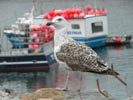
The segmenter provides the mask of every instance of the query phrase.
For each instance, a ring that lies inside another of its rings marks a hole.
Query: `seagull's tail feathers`
[[[114,73],[116,75],[120,75],[118,72],[114,71],[114,72],[110,69],[106,70],[100,71],[87,71],[90,72],[99,74],[108,75],[113,75],[114,77]]]
[[[114,70],[110,68],[108,64],[102,60],[98,60],[98,62],[97,60],[99,68],[104,69],[99,72],[105,74],[113,75],[115,74],[116,75],[121,75],[119,73]]]

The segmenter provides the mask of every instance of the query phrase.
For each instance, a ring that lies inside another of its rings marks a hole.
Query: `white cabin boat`
[[[105,39],[107,38],[108,34],[108,28],[107,15],[101,15],[97,16],[93,15],[87,15],[82,19],[72,19],[68,20],[68,25],[69,23],[67,30],[67,34],[74,38],[75,40],[79,42],[84,43],[93,48],[98,47],[100,47],[106,45],[106,43]],[[39,16],[39,17],[34,18],[33,23],[37,25],[38,25],[43,22],[46,23],[50,20],[46,19],[44,19],[43,16]]]

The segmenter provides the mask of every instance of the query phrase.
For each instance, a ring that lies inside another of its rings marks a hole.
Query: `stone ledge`
[[[86,93],[82,93],[75,91],[61,91],[51,88],[44,88],[40,89],[32,93],[27,93],[20,96],[21,100],[83,100],[81,99],[86,100],[115,100],[114,98],[109,95],[109,98],[107,98],[102,95],[97,91],[88,92]]]

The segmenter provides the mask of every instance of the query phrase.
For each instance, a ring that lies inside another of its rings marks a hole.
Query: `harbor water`
[[[82,85],[81,90],[84,91],[90,91],[94,89],[96,89],[96,79],[99,79],[101,87],[107,91],[114,97],[118,100],[123,100],[127,98],[131,95],[133,96],[133,78],[132,80],[133,74],[133,44],[131,43],[132,44],[121,46],[109,46],[97,48],[94,49],[98,54],[100,56],[106,61],[110,64],[114,63],[114,67],[120,74],[121,78],[127,82],[128,86],[127,88],[123,85],[116,79],[112,76],[108,76],[90,73],[82,73],[83,78],[81,83]],[[107,8],[108,10],[108,21],[109,35],[115,35],[133,34],[133,9],[133,0],[40,0],[40,4],[39,2],[37,6],[38,13],[34,13],[37,14],[35,15],[42,14],[42,12],[46,12],[52,9],[62,9],[74,7],[80,7],[85,8],[87,4],[91,4],[92,5],[96,8]],[[13,90],[18,94],[35,91],[35,90],[41,88],[48,87],[63,86],[61,85],[65,83],[64,82],[67,72],[64,70],[63,66],[59,66],[61,67],[57,74],[57,70],[51,70],[47,73],[43,72],[17,73],[19,72],[4,73],[0,72],[0,88],[8,88]],[[32,0],[0,0],[0,28],[2,28],[8,26],[15,22],[18,17],[23,17],[24,13],[30,11],[32,7]],[[74,90],[78,89],[78,85],[75,86],[75,83],[79,84],[80,78],[81,73],[77,72],[71,72],[71,76],[69,80],[69,89]]]

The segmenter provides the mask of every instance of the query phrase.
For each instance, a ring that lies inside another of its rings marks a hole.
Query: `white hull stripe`
[[[5,62],[7,61],[0,63],[0,65],[10,65],[15,64],[15,65],[28,64],[43,64],[43,63],[47,64],[49,62],[47,61],[33,61],[21,62]]]

